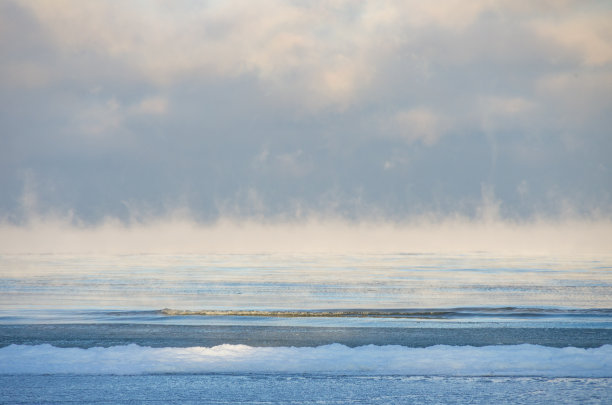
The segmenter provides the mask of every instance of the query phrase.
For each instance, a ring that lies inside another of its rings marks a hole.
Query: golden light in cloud
[[[543,20],[534,22],[533,25],[536,32],[540,36],[565,49],[568,56],[578,56],[583,64],[587,66],[602,66],[612,61],[612,19],[612,13],[608,12],[601,14],[596,14],[572,16],[568,16],[560,21],[556,19],[552,20]]]

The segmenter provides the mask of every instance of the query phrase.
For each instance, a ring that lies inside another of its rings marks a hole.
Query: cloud
[[[338,11],[348,8],[348,4],[337,4],[339,9],[316,2],[309,6],[271,0],[261,3],[235,1],[210,3],[206,6],[195,8],[188,2],[153,2],[143,9],[135,3],[98,3],[84,4],[69,1],[51,2],[42,1],[24,2],[54,39],[59,51],[66,57],[85,52],[120,63],[160,85],[170,85],[186,78],[205,75],[234,77],[246,74],[254,75],[282,97],[284,85],[301,92],[305,103],[311,107],[349,103],[352,96],[368,79],[369,73],[367,55],[361,51],[363,44],[359,42],[366,33],[360,33],[359,23],[339,18]]]
[[[267,89],[284,102],[289,100],[310,110],[331,107],[346,109],[367,95],[381,73],[379,68],[397,53],[405,50],[419,54],[432,63],[449,59],[470,60],[479,49],[464,41],[473,29],[482,25],[482,17],[488,13],[506,18],[522,18],[541,6],[517,5],[513,2],[474,1],[469,3],[453,0],[429,3],[415,1],[315,2],[301,3],[273,0],[255,3],[240,1],[212,2],[197,7],[190,2],[150,2],[145,9],[137,3],[50,1],[21,1],[36,17],[39,23],[53,40],[63,58],[73,59],[78,55],[94,54],[108,63],[116,63],[163,86],[193,77],[235,77],[243,75],[255,75]],[[565,25],[542,19],[529,18],[537,34],[545,40],[570,45],[570,49],[579,54],[586,50],[582,43],[588,44],[588,59],[605,63],[607,31],[604,17],[587,14],[578,22],[570,21]],[[597,22],[596,29],[589,26],[590,22]],[[517,31],[529,29],[518,25]],[[297,92],[300,98],[290,97]]]
[[[612,10],[606,2],[590,1],[398,1],[217,1],[85,2],[70,0],[8,0],[0,3],[0,104],[0,217],[25,222],[20,206],[25,187],[22,172],[35,177],[40,214],[73,212],[75,220],[97,225],[111,216],[129,222],[133,210],[165,215],[180,206],[190,210],[196,220],[205,223],[227,216],[275,221],[320,215],[361,221],[373,218],[401,221],[429,212],[477,218],[484,188],[494,190],[500,218],[562,217],[567,204],[579,215],[612,211],[611,137],[612,78],[608,17]]]
[[[48,84],[51,80],[51,79],[44,68],[32,62],[14,62],[10,63],[7,63],[0,67],[0,81],[3,86],[21,88],[39,88]]]
[[[481,97],[480,104],[478,110],[481,115],[482,129],[488,134],[511,130],[530,131],[529,124],[534,122],[533,116],[538,113],[538,104],[531,100],[521,97],[506,97],[495,96],[491,97]]]
[[[110,99],[103,103],[93,105],[83,110],[75,116],[73,126],[74,130],[80,135],[100,135],[116,131],[121,128],[122,118],[121,106],[116,99]]]
[[[482,110],[483,110],[490,114],[508,116],[516,116],[522,113],[524,113],[534,108],[534,103],[531,101],[521,97],[491,97],[483,100],[483,105]]]
[[[130,113],[136,114],[155,115],[162,115],[167,113],[168,109],[168,102],[166,98],[159,96],[154,97],[149,97],[144,99],[137,104],[130,107]]]
[[[443,135],[447,128],[447,124],[444,122],[444,118],[427,108],[416,108],[406,111],[397,112],[393,119],[394,128],[391,130],[409,142],[420,141],[427,145],[433,145]]]
[[[567,56],[577,57],[581,64],[588,66],[601,66],[612,62],[612,27],[610,23],[612,12],[608,10],[594,10],[590,13],[579,12],[565,15],[561,18],[536,20],[532,23],[536,33],[552,44],[556,45],[564,50]]]
[[[540,98],[555,105],[555,111],[564,111],[567,115],[563,117],[563,121],[570,120],[577,124],[585,123],[587,119],[601,118],[612,105],[612,96],[610,96],[612,89],[612,71],[581,71],[574,72],[551,73],[540,78],[535,85]]]

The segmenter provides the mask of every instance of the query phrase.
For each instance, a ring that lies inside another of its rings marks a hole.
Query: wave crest
[[[143,347],[136,345],[115,346],[107,348],[97,347],[87,349],[75,348],[59,348],[46,344],[34,346],[12,345],[0,349],[0,374],[116,374],[203,373],[320,373],[358,375],[435,375],[458,376],[534,376],[557,377],[612,377],[612,344],[592,349],[583,349],[571,347],[559,348],[525,344],[521,345],[475,347],[469,346],[433,346],[425,348],[413,348],[402,346],[377,346],[371,345],[352,348],[338,344],[315,347],[256,347],[226,344],[212,347],[164,348]]]
[[[195,310],[172,309],[168,308],[163,309],[158,312],[166,316],[190,316],[194,315],[205,316],[242,316],[265,317],[278,317],[283,318],[300,317],[376,317],[434,319],[443,319],[463,317],[587,317],[612,317],[612,309],[606,308],[587,308],[583,309],[575,308],[566,309],[562,308],[512,307],[475,307],[473,308],[450,308],[428,309],[373,309],[319,310]]]

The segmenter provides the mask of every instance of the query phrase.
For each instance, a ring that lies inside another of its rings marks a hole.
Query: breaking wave
[[[172,374],[191,373],[319,373],[350,375],[433,375],[456,376],[532,376],[555,377],[612,377],[612,345],[605,345],[598,348],[586,349],[572,347],[558,348],[527,344],[517,345],[474,347],[470,346],[433,346],[425,348],[413,348],[402,346],[377,346],[371,345],[352,348],[338,344],[315,347],[256,347],[224,344],[212,347],[156,348],[133,345],[87,348],[60,348],[45,344],[33,346],[25,345],[11,345],[0,349],[0,374],[107,374],[116,375],[168,373]]]
[[[167,316],[188,316],[192,315],[209,316],[244,316],[267,317],[385,317],[406,318],[447,319],[465,317],[612,317],[612,309],[606,308],[598,308],[578,309],[522,307],[469,307],[467,308],[432,309],[357,309],[335,310],[201,310],[162,309],[157,313]]]

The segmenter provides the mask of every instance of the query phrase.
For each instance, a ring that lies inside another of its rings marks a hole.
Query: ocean
[[[108,403],[315,404],[461,403],[486,404],[612,403],[612,255],[506,255],[479,252],[466,254],[398,253],[370,254],[321,254],[99,255],[17,254],[0,256],[0,402],[10,404]]]

